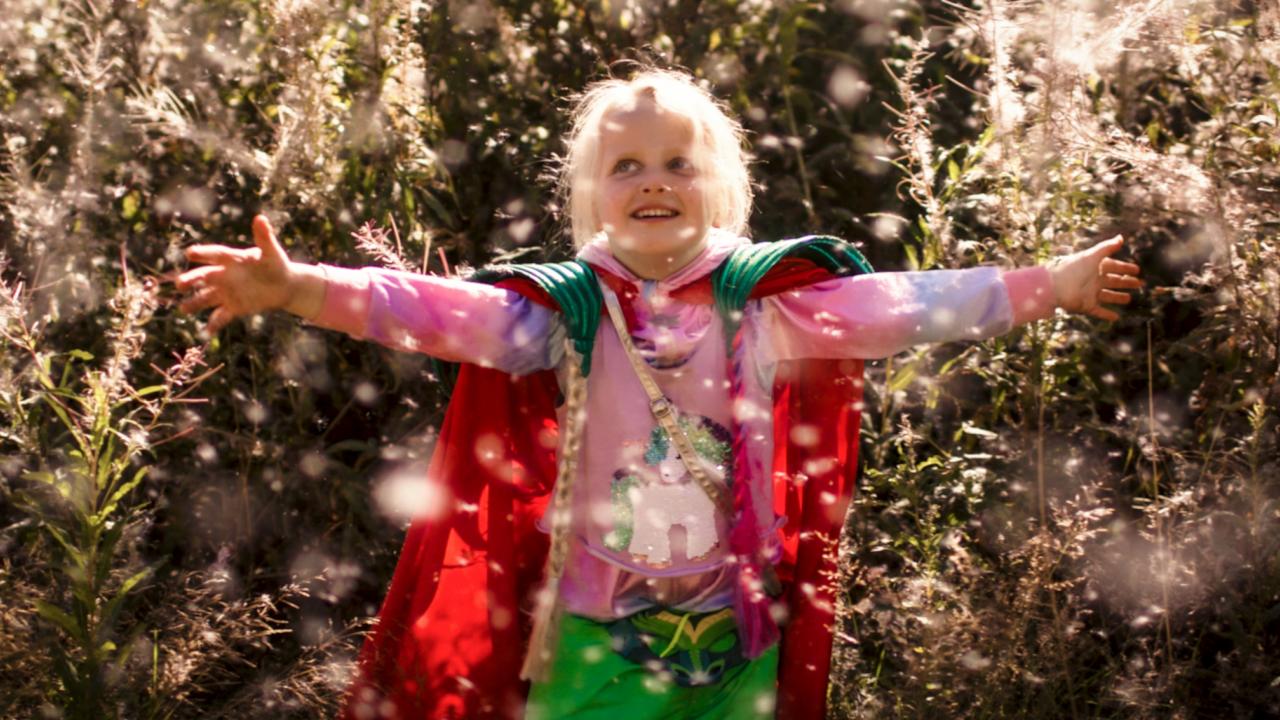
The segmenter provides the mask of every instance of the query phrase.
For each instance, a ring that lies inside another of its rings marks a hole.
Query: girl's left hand
[[[1133,298],[1126,290],[1141,289],[1145,284],[1138,276],[1141,268],[1136,264],[1110,258],[1124,246],[1124,237],[1117,236],[1085,250],[1055,259],[1049,266],[1055,295],[1058,306],[1068,311],[1082,313],[1107,321],[1119,320],[1119,314],[1102,304],[1127,305]]]

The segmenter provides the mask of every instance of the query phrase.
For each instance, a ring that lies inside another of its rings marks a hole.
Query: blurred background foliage
[[[1280,714],[1280,521],[1276,409],[1280,404],[1280,197],[1280,14],[1273,3],[1248,0],[841,0],[819,4],[781,0],[342,0],[5,0],[0,34],[0,717],[313,717],[332,712],[393,568],[402,526],[379,509],[377,489],[421,470],[443,402],[425,359],[393,353],[273,315],[238,324],[211,340],[172,307],[169,281],[193,242],[245,243],[253,213],[268,212],[293,257],[347,265],[389,263],[442,274],[501,260],[561,259],[569,252],[552,181],[568,97],[591,80],[647,62],[690,69],[738,112],[750,133],[760,193],[751,231],[762,240],[822,231],[857,241],[879,270],[1032,263],[1122,232],[1150,287],[1115,325],[1059,316],[990,342],[922,348],[870,366],[861,484],[844,539],[832,717],[1274,717]]]

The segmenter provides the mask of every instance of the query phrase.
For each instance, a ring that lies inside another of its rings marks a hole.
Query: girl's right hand
[[[178,305],[181,311],[191,313],[214,307],[207,325],[208,334],[215,334],[237,317],[279,309],[291,310],[304,293],[299,293],[311,273],[290,260],[277,239],[266,217],[258,214],[253,220],[253,234],[256,248],[236,248],[220,245],[195,245],[186,250],[187,260],[204,265],[183,273],[175,280],[178,291],[192,293]]]

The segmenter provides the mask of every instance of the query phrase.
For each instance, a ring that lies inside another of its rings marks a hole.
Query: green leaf
[[[142,481],[149,468],[144,466],[137,471],[131,479],[114,490],[109,498],[98,514],[100,518],[105,520],[109,515],[115,511],[120,501]]]
[[[48,356],[39,357],[39,362],[36,364],[38,380],[47,390],[52,391],[56,389],[50,373],[51,371],[52,358]]]
[[[115,662],[123,664],[131,657],[139,639],[151,629],[142,624],[138,624],[129,632],[127,638],[120,644],[118,652],[116,654]]]
[[[105,437],[110,418],[108,410],[109,406],[106,390],[100,383],[93,387],[92,396],[92,405],[89,409],[94,419],[91,435],[93,448],[100,448]],[[104,457],[110,457],[110,453],[104,453]]]
[[[127,579],[121,586],[117,593],[117,598],[125,595],[145,579],[156,569],[157,565],[153,565],[145,568]]]
[[[47,471],[28,471],[23,473],[22,477],[27,480],[31,480],[48,484],[57,484],[57,479],[54,473]]]
[[[421,199],[436,216],[444,226],[451,228],[454,227],[455,223],[453,216],[440,202],[432,193],[425,191],[421,194]]]
[[[75,435],[78,428],[72,421],[68,415],[64,407],[58,401],[46,393],[42,397],[66,427]],[[48,386],[52,390],[51,380]]]
[[[913,270],[919,270],[920,266],[917,253],[914,246],[909,244],[904,244],[903,248],[908,260],[909,267]]]
[[[896,368],[887,382],[887,391],[891,394],[905,389],[917,377],[917,363],[913,362],[906,365]]]
[[[947,171],[950,181],[954,182],[960,178],[960,169],[952,157],[947,160]]]
[[[101,631],[109,631],[113,628],[118,615],[128,595],[136,586],[150,575],[159,567],[160,563],[146,567],[146,568],[127,579],[105,607],[102,616],[100,627]]]
[[[927,270],[931,269],[937,264],[939,260],[936,243],[934,242],[929,242],[924,246],[923,269]]]
[[[128,193],[123,197],[121,208],[121,217],[126,221],[134,219],[138,214],[140,206],[140,194],[135,190]]]
[[[984,130],[977,143],[977,147],[984,149],[990,146],[994,140],[996,135],[996,125],[988,125]]]
[[[54,668],[68,696],[73,697],[79,697],[83,695],[82,684],[77,673],[76,668],[71,659],[60,648],[55,651],[58,657],[54,664]]]
[[[104,417],[103,428],[103,437],[98,437],[95,433],[95,447],[101,447],[105,439],[105,445],[99,453],[97,463],[97,473],[95,477],[95,500],[98,493],[108,488],[112,480],[113,472],[119,464],[115,457],[116,434],[109,431],[109,424],[105,422],[107,413],[101,413]]]
[[[929,238],[932,234],[931,229],[926,218],[922,215],[917,217],[916,223],[922,238]]]
[[[75,601],[75,615],[83,626],[87,626],[89,618],[98,604],[98,600],[89,583],[81,574],[73,574],[73,582],[71,586],[72,594]]]
[[[1161,127],[1157,121],[1153,120],[1145,127],[1145,132],[1149,140],[1153,146],[1157,145],[1160,137]]]
[[[118,522],[106,531],[98,547],[97,559],[97,565],[94,570],[95,574],[95,584],[99,586],[106,582],[115,559],[115,548],[123,534],[125,523]]]
[[[62,609],[48,602],[41,600],[34,600],[34,606],[38,615],[46,620],[55,624],[74,639],[82,642],[84,637],[84,631],[70,615]]]
[[[818,32],[822,30],[822,26],[807,18],[802,16],[798,18],[797,17],[796,26],[798,30],[806,30]]]
[[[967,358],[969,354],[967,350],[959,354],[943,363],[936,374],[940,377],[943,377],[949,374],[953,369]]]
[[[164,385],[153,385],[134,391],[133,395],[140,397],[145,397],[145,396],[162,392],[166,389]]]
[[[143,478],[147,478],[147,470],[146,465],[139,469],[128,482],[117,488],[115,488],[115,492],[111,493],[111,497],[106,502],[109,506],[113,506],[117,503],[134,488],[138,487],[138,483],[141,483]],[[106,509],[102,510],[106,515]]]
[[[64,531],[56,526],[46,523],[43,527],[50,536],[58,543],[71,559],[75,566],[83,571],[86,564],[86,560],[83,552],[78,548],[71,544]]]
[[[59,384],[59,389],[65,389],[69,387],[72,373],[76,366],[74,360],[89,361],[93,360],[94,356],[83,350],[76,349],[68,352],[69,359],[64,365]]]

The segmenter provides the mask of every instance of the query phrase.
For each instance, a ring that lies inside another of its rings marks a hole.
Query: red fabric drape
[[[775,421],[774,491],[775,512],[788,518],[781,531],[783,554],[777,568],[784,585],[789,619],[784,630],[780,651],[778,717],[785,720],[807,720],[824,718],[832,644],[837,571],[837,551],[844,518],[857,481],[857,455],[862,403],[863,361],[802,360],[782,363],[776,376],[774,413]]]
[[[555,406],[558,390],[553,372],[544,372],[517,380],[499,371],[468,365],[462,366],[427,475],[447,489],[445,501],[456,509],[444,519],[415,521],[409,529],[376,628],[362,649],[356,679],[350,688],[341,718],[515,718],[522,712],[526,687],[517,678],[528,630],[528,592],[538,584],[548,540],[534,525],[544,508],[555,473]]]

